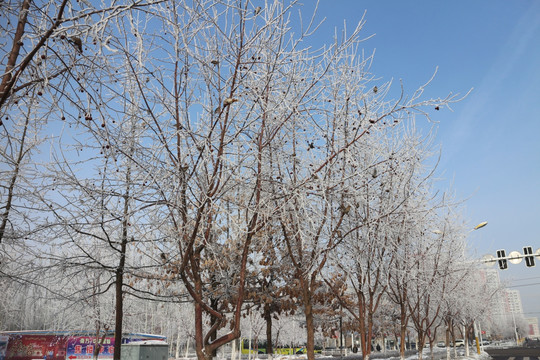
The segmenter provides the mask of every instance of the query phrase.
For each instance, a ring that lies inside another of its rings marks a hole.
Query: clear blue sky
[[[318,35],[318,40],[330,43],[335,28],[342,28],[345,19],[348,28],[352,29],[366,11],[364,36],[375,35],[363,44],[368,54],[375,49],[375,58],[372,72],[384,82],[391,79],[403,81],[409,93],[429,79],[438,66],[438,74],[427,95],[434,97],[444,97],[450,92],[465,94],[472,87],[472,92],[465,100],[453,106],[453,112],[446,110],[432,113],[433,119],[440,122],[437,139],[443,151],[439,171],[446,181],[441,185],[447,188],[451,184],[458,197],[467,200],[463,215],[472,226],[487,220],[488,226],[471,234],[470,243],[479,257],[485,254],[494,254],[499,249],[522,251],[522,246],[531,245],[535,251],[540,248],[540,2],[536,0],[460,0],[456,1],[350,0],[320,0],[318,19],[327,18]],[[520,291],[526,316],[540,317],[540,259],[535,268],[526,268],[525,264],[510,265],[508,270],[500,271],[501,278]],[[315,1],[305,0],[304,14],[308,14]]]

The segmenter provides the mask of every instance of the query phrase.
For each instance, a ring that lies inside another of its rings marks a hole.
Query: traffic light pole
[[[516,346],[520,345],[519,344],[519,338],[517,330],[516,320],[515,319],[514,311],[512,308],[512,312],[511,310],[513,320],[514,330],[516,341]]]
[[[524,246],[523,249],[523,255],[517,251],[512,251],[507,257],[505,249],[501,249],[496,251],[496,258],[491,255],[487,255],[481,260],[487,264],[493,264],[497,262],[501,270],[504,270],[508,268],[507,262],[509,261],[514,264],[519,264],[524,258],[527,267],[535,267],[535,257],[540,260],[540,249],[533,253],[533,250],[531,246]]]

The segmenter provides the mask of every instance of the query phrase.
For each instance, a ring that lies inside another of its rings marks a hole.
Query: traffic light
[[[506,253],[504,249],[500,249],[502,250],[497,250],[497,255],[499,267],[502,270],[507,269],[508,266],[507,265]]]
[[[533,267],[535,266],[535,262],[532,248],[531,246],[527,246],[523,248],[523,252],[525,261],[527,267]]]

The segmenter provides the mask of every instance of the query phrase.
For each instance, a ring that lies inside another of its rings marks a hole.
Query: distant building
[[[489,324],[488,329],[487,336],[507,336],[510,334],[505,334],[505,329],[517,327],[523,329],[526,325],[524,318],[520,293],[518,290],[506,289],[501,286],[498,269],[488,268],[483,268],[478,273],[480,284],[484,286],[489,297],[485,301],[489,301],[489,312],[484,315],[484,321]]]
[[[520,294],[518,290],[505,289],[504,291],[505,301],[505,309],[507,313],[511,313],[517,315],[523,316],[523,309]]]
[[[527,318],[525,319],[527,323],[528,327],[527,336],[531,338],[540,338],[540,333],[538,321],[538,318],[534,317],[532,318]]]

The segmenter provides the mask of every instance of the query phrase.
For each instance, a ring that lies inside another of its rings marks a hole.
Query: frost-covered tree
[[[353,300],[343,304],[358,325],[363,356],[368,358],[371,351],[371,340],[374,334],[374,321],[379,306],[384,299],[389,285],[388,278],[389,272],[396,264],[398,254],[392,250],[394,245],[399,243],[399,230],[403,228],[403,219],[419,210],[410,207],[414,198],[424,196],[419,189],[420,182],[426,180],[424,175],[420,176],[420,172],[424,167],[421,161],[426,161],[429,151],[428,138],[423,138],[414,132],[406,130],[414,127],[414,118],[404,119],[380,131],[375,129],[369,138],[365,140],[361,147],[353,147],[350,151],[353,160],[349,161],[351,169],[347,182],[349,191],[347,195],[353,205],[350,210],[352,215],[347,221],[350,230],[336,253],[335,266],[339,271],[347,276],[348,292]]]
[[[451,203],[441,205],[450,206],[449,210],[442,209],[436,213],[437,217],[428,216],[425,230],[413,244],[413,250],[416,260],[410,270],[414,275],[407,302],[411,320],[418,334],[420,344],[425,343],[424,339],[428,338],[432,348],[437,330],[444,322],[445,305],[467,277],[471,270],[470,263],[466,257],[465,238],[466,233],[464,224],[454,215],[455,205]],[[421,356],[421,349],[418,356]]]
[[[393,260],[393,265],[387,269],[388,285],[387,291],[388,299],[397,306],[400,329],[400,356],[404,359],[407,328],[411,319],[412,311],[417,311],[416,315],[424,313],[425,308],[420,305],[424,299],[422,291],[428,292],[427,284],[421,280],[423,275],[432,271],[431,255],[432,247],[440,246],[430,229],[434,226],[437,218],[435,214],[440,204],[433,200],[432,182],[430,178],[431,172],[425,170],[420,159],[426,160],[426,153],[424,148],[423,156],[412,155],[407,162],[411,165],[408,171],[409,175],[404,177],[408,179],[403,185],[403,194],[411,194],[403,199],[402,210],[397,213],[392,239],[388,248]],[[418,337],[420,353],[423,348],[425,333],[419,332],[415,327]],[[414,295],[419,296],[416,302],[410,299]],[[419,320],[419,324],[425,324],[424,320]]]
[[[269,221],[267,230],[260,233],[254,245],[254,249],[252,257],[252,266],[248,267],[249,272],[247,280],[248,284],[246,298],[246,303],[250,304],[249,309],[249,313],[259,313],[265,323],[266,345],[266,354],[272,356],[274,345],[274,321],[295,313],[298,307],[294,300],[295,290],[291,287],[286,274],[288,273],[289,263],[286,253],[280,251],[279,244],[277,240],[279,232],[277,226],[273,221]]]
[[[14,0],[4,2],[0,10],[3,21],[1,26],[2,38],[0,45],[1,76],[0,89],[0,113],[4,121],[9,122],[14,114],[11,106],[32,97],[49,95],[51,104],[58,105],[57,101],[65,95],[69,95],[73,89],[67,82],[73,80],[80,81],[76,74],[80,67],[89,75],[88,59],[99,60],[103,55],[100,50],[102,46],[106,46],[109,39],[107,32],[109,23],[128,12],[142,9],[155,2],[151,1],[127,2],[116,2],[108,6],[100,2],[84,1],[74,3],[64,0],[59,2],[49,1]]]
[[[129,12],[148,7],[152,2],[123,3],[119,1],[109,6],[101,3],[84,1],[79,3],[23,0],[3,2],[0,12],[3,20],[1,27],[2,37],[0,49],[1,78],[0,89],[0,124],[2,132],[2,157],[7,168],[2,169],[0,242],[5,246],[6,235],[11,239],[1,253],[9,255],[2,258],[3,276],[8,281],[29,282],[53,297],[72,297],[57,290],[61,285],[52,276],[54,264],[44,255],[54,253],[46,248],[54,247],[40,230],[47,230],[51,236],[59,235],[51,229],[55,213],[65,219],[64,203],[57,202],[54,194],[49,196],[48,192],[67,184],[47,182],[55,179],[43,165],[47,163],[46,155],[40,155],[39,150],[46,154],[45,139],[58,134],[63,122],[70,128],[77,128],[79,120],[92,121],[89,110],[103,103],[99,92],[107,87],[103,69],[107,67],[102,50],[107,44],[108,35],[112,31],[108,24]],[[47,281],[36,281],[36,275],[46,271],[50,277]],[[81,183],[69,189],[65,192],[81,190]],[[73,158],[77,150],[64,155]],[[56,326],[52,320],[48,319],[49,326]],[[35,246],[40,251],[33,251],[30,246]],[[77,140],[89,139],[86,135]],[[72,289],[76,294],[81,289]]]
[[[112,314],[106,322],[96,317],[95,322],[101,324],[98,328],[115,331],[115,342],[121,343],[125,294],[143,295],[149,290],[136,285],[147,284],[153,279],[159,283],[157,275],[148,275],[148,269],[161,265],[152,232],[148,225],[149,220],[140,210],[148,196],[140,192],[144,182],[131,159],[134,151],[134,142],[138,141],[131,113],[128,109],[124,118],[119,119],[120,126],[110,128],[89,126],[84,129],[91,135],[84,141],[71,146],[60,143],[61,148],[56,156],[56,163],[50,166],[51,184],[50,194],[55,193],[52,213],[56,221],[48,226],[55,231],[49,234],[49,246],[53,244],[62,249],[50,255],[65,273],[65,277],[77,276],[85,271],[96,274],[96,278],[83,284],[93,284],[90,294],[84,295],[92,298],[91,303],[97,302],[101,294],[113,293],[115,299]],[[74,146],[80,154],[78,159],[69,159],[62,155],[70,151]],[[72,301],[87,300],[75,291]],[[116,351],[114,356],[119,356],[120,351]],[[154,291],[158,298],[162,295]],[[112,139],[123,139],[118,142]],[[133,279],[140,280],[136,284]]]
[[[322,275],[330,253],[349,240],[373,239],[389,245],[389,258],[411,254],[407,248],[420,233],[413,219],[422,213],[422,197],[411,196],[422,189],[415,177],[417,153],[411,147],[397,158],[400,123],[426,113],[426,109],[451,103],[455,97],[422,100],[423,87],[409,97],[389,100],[390,84],[379,84],[368,70],[372,59],[361,57],[361,24],[320,50],[303,46],[317,26],[309,22],[293,32],[295,1],[270,1],[260,8],[245,0],[216,1],[169,1],[116,3],[104,9],[91,2],[46,4],[24,3],[21,19],[23,30],[8,30],[17,46],[3,48],[2,115],[13,116],[35,102],[34,112],[17,125],[6,158],[13,159],[11,171],[1,182],[24,184],[16,165],[26,160],[40,176],[23,178],[36,191],[16,192],[17,187],[5,186],[1,203],[23,205],[32,194],[36,206],[12,223],[10,231],[24,241],[13,244],[12,260],[1,269],[25,282],[47,270],[50,282],[41,282],[63,305],[75,308],[86,301],[94,301],[93,319],[114,328],[120,337],[123,322],[132,327],[143,326],[134,319],[139,298],[171,302],[192,302],[193,334],[198,359],[210,359],[221,346],[239,337],[247,298],[260,299],[273,290],[268,277],[278,268],[290,289],[289,300],[302,305],[309,359],[314,359],[315,304],[326,295]],[[55,135],[44,159],[17,156],[44,140],[42,130],[51,127]],[[248,277],[264,274],[263,291],[250,298],[247,293]],[[264,250],[268,236],[278,245],[276,257],[261,264],[258,255]],[[25,274],[12,272],[15,260],[38,258]],[[155,328],[160,311],[148,305],[144,325]],[[74,289],[59,300],[61,282],[53,280],[59,273]],[[30,123],[37,139],[31,144],[22,135]],[[12,218],[12,205],[3,207],[5,220]],[[9,18],[15,19],[14,3],[9,3]],[[382,287],[365,286],[379,296]],[[374,247],[360,249],[364,255],[373,254]],[[401,172],[398,161],[411,162]],[[39,254],[25,245],[38,244]],[[38,221],[24,222],[28,213]],[[83,271],[91,282],[81,283]],[[392,145],[378,143],[383,137]],[[371,277],[377,266],[368,271]]]
[[[324,104],[325,110],[310,110],[313,118],[304,118],[301,111],[291,124],[289,141],[282,146],[287,155],[275,162],[283,198],[288,198],[286,205],[280,209],[284,244],[294,268],[292,276],[296,277],[306,318],[308,357],[313,346],[313,308],[312,299],[318,290],[321,272],[327,262],[329,253],[334,249],[340,247],[347,237],[372,236],[386,241],[391,239],[385,231],[392,232],[392,241],[397,241],[397,234],[401,221],[391,221],[393,214],[407,212],[404,207],[405,199],[420,186],[421,181],[410,183],[411,176],[430,177],[425,174],[417,175],[413,166],[410,174],[396,172],[399,161],[417,160],[419,148],[410,147],[405,151],[413,151],[402,158],[393,153],[398,147],[385,151],[384,144],[369,140],[379,132],[388,134],[388,138],[397,142],[402,140],[398,131],[392,135],[392,128],[405,119],[412,119],[422,106],[433,104],[432,100],[420,101],[421,89],[408,99],[389,100],[385,98],[391,84],[374,86],[365,61],[354,55],[350,47],[356,40],[354,35],[342,43],[336,42],[336,49],[330,54],[320,82],[330,81],[315,100]],[[372,179],[379,177],[378,170],[381,176],[375,189],[370,188]],[[373,208],[377,209],[375,214],[368,214]],[[342,45],[344,51],[336,52]],[[412,218],[413,209],[407,215]],[[377,307],[375,298],[372,306]]]
[[[32,215],[26,200],[30,199],[40,178],[32,178],[28,171],[36,171],[28,163],[30,156],[37,151],[35,147],[50,133],[54,121],[66,118],[62,111],[71,111],[78,108],[84,113],[83,95],[92,93],[95,86],[95,69],[101,67],[104,54],[100,50],[106,42],[103,36],[109,22],[125,12],[147,7],[150,2],[119,3],[109,6],[96,2],[87,1],[72,3],[66,0],[60,2],[19,0],[3,2],[0,10],[2,39],[0,43],[0,125],[2,133],[2,170],[0,207],[1,211],[0,228],[0,244],[7,234],[20,233]]]
[[[176,243],[176,249],[163,254],[170,280],[181,279],[195,304],[195,332],[196,348],[199,358],[209,358],[222,345],[238,337],[240,333],[240,321],[245,294],[246,270],[255,235],[262,229],[277,205],[270,198],[269,153],[276,138],[283,137],[284,125],[296,111],[293,106],[309,88],[296,93],[288,89],[296,73],[287,70],[305,55],[295,47],[300,40],[288,44],[284,41],[288,25],[284,15],[288,9],[279,2],[271,3],[259,14],[246,2],[218,4],[209,1],[191,5],[180,2],[168,4],[162,8],[162,16],[142,19],[129,24],[130,33],[136,34],[132,44],[149,50],[143,56],[132,57],[131,42],[109,44],[128,62],[126,68],[136,79],[138,91],[141,97],[139,118],[146,130],[133,160],[147,175],[149,188],[157,189],[148,205],[148,215],[159,221],[158,235]],[[228,324],[230,331],[223,330]]]

